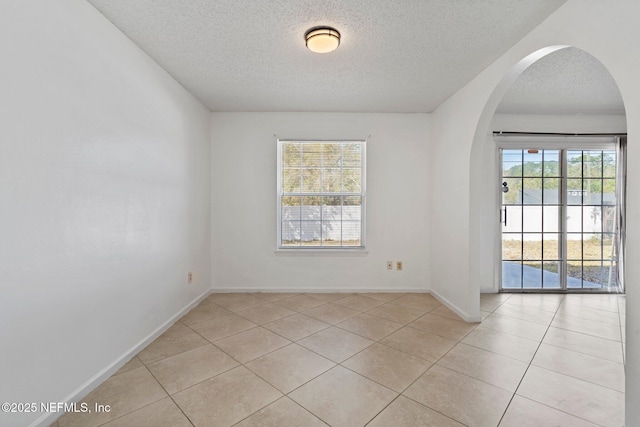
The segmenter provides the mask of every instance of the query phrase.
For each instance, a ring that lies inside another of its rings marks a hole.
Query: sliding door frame
[[[560,281],[560,288],[551,289],[537,288],[526,289],[522,285],[520,289],[502,289],[503,276],[502,263],[503,263],[502,224],[497,227],[497,241],[499,247],[497,261],[497,287],[499,292],[524,293],[611,293],[611,290],[594,288],[568,288],[567,283],[567,197],[568,174],[566,169],[567,163],[567,152],[571,150],[581,150],[585,151],[596,150],[616,151],[616,195],[625,190],[625,158],[621,156],[620,141],[627,134],[587,134],[577,135],[506,132],[494,132],[494,140],[496,144],[496,161],[498,176],[495,182],[500,222],[502,222],[503,193],[501,184],[503,175],[503,150],[515,149],[520,150],[532,149],[545,150],[559,150],[559,169],[560,173],[559,206],[559,255],[560,260],[558,272]],[[624,293],[624,274],[622,269],[616,280],[618,289],[617,293]],[[616,223],[615,239],[620,239],[620,235],[624,233],[625,224]],[[623,256],[624,251],[617,250],[617,269],[623,268],[624,264],[619,258]],[[616,221],[620,218],[620,202],[616,200]]]

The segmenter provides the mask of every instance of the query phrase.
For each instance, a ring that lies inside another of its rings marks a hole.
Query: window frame
[[[301,139],[277,139],[277,167],[276,171],[277,179],[276,191],[277,217],[277,237],[276,252],[306,252],[319,251],[323,253],[334,251],[335,252],[364,252],[366,249],[366,163],[367,141],[362,139],[333,139],[327,140],[315,139],[311,140]],[[282,162],[283,146],[287,143],[297,143],[301,144],[320,143],[357,143],[361,144],[361,181],[359,193],[351,193],[340,191],[340,193],[326,193],[322,191],[315,193],[305,193],[301,191],[295,195],[308,196],[353,196],[361,197],[360,232],[360,246],[338,246],[334,245],[322,246],[322,238],[319,245],[282,246],[282,197],[286,197],[289,194],[282,192],[283,166]]]

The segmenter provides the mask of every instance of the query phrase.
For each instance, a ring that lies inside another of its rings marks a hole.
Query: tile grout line
[[[296,401],[292,399],[286,394],[283,393],[283,395],[274,401],[270,403],[264,407],[248,415],[244,418],[233,424],[230,427],[236,426],[254,415],[258,412],[270,406],[283,399],[289,399],[295,404],[327,426],[332,427],[319,417],[300,404]]]
[[[445,417],[465,426],[469,426],[468,425],[456,419],[433,408],[415,400],[410,397],[403,394],[421,378],[443,358],[452,350],[459,344],[460,344],[465,337],[478,327],[476,327],[469,331],[464,337],[457,341],[455,345],[453,346],[439,358],[434,362],[418,357],[418,358],[426,361],[432,364],[421,374],[406,387],[382,410],[367,423],[368,425],[376,417],[396,400],[401,396],[417,404],[425,407]],[[457,373],[468,377],[481,382],[485,382],[474,378],[462,373],[457,372],[452,370],[452,371]],[[392,348],[414,357],[417,357],[403,351],[390,346]],[[408,327],[414,321],[412,321],[402,327]],[[439,307],[436,307],[431,310],[432,312],[434,310]],[[442,367],[441,364],[437,366]],[[426,313],[424,314],[430,313],[430,311]],[[424,317],[424,315],[418,318]],[[505,301],[509,299],[508,297]],[[416,327],[412,329],[417,329]],[[435,336],[441,337],[438,335]],[[427,331],[422,331],[425,332]],[[449,339],[451,338],[446,338]],[[456,340],[451,340],[454,341]],[[444,368],[447,369],[449,368]]]
[[[584,335],[590,337],[611,341],[617,343],[621,343],[621,341],[613,340],[568,329],[562,328],[549,324],[547,329],[552,328],[559,329],[573,333]],[[474,331],[479,328],[484,330],[484,329],[522,339],[528,340],[534,342],[538,342],[540,341],[524,337],[508,332],[496,329],[486,327],[482,328],[480,324]],[[545,345],[551,346],[565,350],[593,357],[597,357],[614,363],[621,363],[615,361],[597,356],[577,350],[570,349],[553,344],[545,343]],[[525,321],[525,320],[520,319],[509,316],[503,316],[516,320]],[[500,355],[502,355],[491,350],[484,349],[484,350]],[[472,344],[464,343],[464,344],[483,349]],[[530,322],[528,322],[543,326],[541,323]],[[512,359],[522,361],[509,356],[503,355]],[[546,336],[546,331],[544,336]]]
[[[397,396],[393,399],[383,408],[370,419],[367,423],[368,424],[374,419],[385,409],[395,401],[401,395],[406,398],[408,398],[402,394],[402,392],[399,393],[382,384],[377,381],[359,373],[342,364],[359,354],[365,351],[371,347],[376,344],[385,345],[379,341],[383,339],[397,331],[409,325],[412,321],[408,323],[403,325],[399,328],[389,334],[386,335],[378,340],[371,340],[370,338],[359,335],[351,331],[346,330],[339,327],[335,324],[330,325],[330,327],[333,326],[345,331],[362,337],[370,340],[374,343],[370,345],[348,357],[348,358],[340,362],[336,362],[300,344],[296,341],[294,343],[323,358],[335,364],[334,366],[321,373],[295,388],[288,393],[285,394],[288,398],[290,394],[322,375],[338,366],[348,370],[353,373],[377,384],[397,394]],[[403,351],[390,346],[387,346],[393,349],[409,356],[418,358],[429,363],[435,364],[430,361],[410,354]],[[432,367],[430,366],[421,374],[408,386],[402,391],[404,392],[412,384],[419,379],[422,375]],[[313,333],[302,338],[298,341],[302,340],[308,337],[328,329],[328,327],[319,331]],[[357,315],[353,317],[363,314],[368,313],[368,311],[374,310],[381,306],[377,306],[370,309],[366,312],[361,312]],[[428,408],[448,418],[454,420],[452,418],[433,409],[434,408]],[[261,377],[256,373],[254,372],[257,375],[272,386],[277,389],[278,388],[274,386],[265,379]],[[309,412],[311,412],[305,408],[294,400],[294,399],[289,398],[299,405]],[[323,422],[325,422],[324,420],[320,419],[317,415],[313,414]],[[418,402],[415,402],[422,406],[426,406]],[[428,311],[421,316],[419,318],[430,312]],[[253,372],[249,367],[246,368]],[[439,307],[435,307],[430,310],[432,310]],[[400,307],[407,308],[402,306]],[[455,420],[453,421],[460,422]],[[250,416],[254,414],[250,414]]]
[[[617,298],[618,314],[618,318],[620,327],[620,331],[623,362],[624,367],[625,377],[626,379],[626,338],[625,334],[626,326],[626,305],[625,308],[625,314],[623,317],[620,309],[621,305],[620,304],[621,297],[619,295]],[[625,302],[626,304],[626,295],[624,297]],[[622,327],[624,323],[624,328]]]
[[[174,399],[172,395],[168,392],[164,386],[145,364],[145,367],[150,374],[162,388],[174,404],[180,411],[185,417],[192,426],[195,427],[194,423],[188,415],[184,412],[182,408]]]
[[[393,399],[383,408],[370,419],[366,424],[368,424],[374,419],[385,409],[398,398],[402,394],[395,391],[373,379],[354,371],[346,366],[343,365],[343,363],[361,353],[365,351],[371,347],[376,344],[384,345],[380,341],[395,332],[399,330],[408,325],[408,323],[388,334],[378,340],[373,340],[369,338],[341,328],[337,325],[343,322],[338,322],[338,324],[330,324],[330,326],[321,330],[308,335],[295,342],[292,342],[292,344],[296,344],[317,355],[335,364],[334,366],[320,373],[314,377],[310,379],[304,383],[298,386],[289,392],[283,394],[288,398],[314,416],[319,419],[323,422],[326,422],[293,399],[289,397],[290,394],[317,378],[329,371],[339,366],[363,378],[373,382],[376,384],[389,390],[398,395]],[[300,341],[310,336],[314,335],[327,329],[332,326],[336,327],[346,332],[352,333],[374,342],[371,344],[340,362],[336,362],[298,343]],[[280,391],[280,390],[264,378],[257,373],[252,370],[247,366],[244,366],[248,369],[273,387],[277,390]],[[370,309],[366,312],[361,312],[357,315],[353,316],[352,318],[366,313],[381,306],[377,306]],[[413,357],[416,357],[405,352],[394,348],[389,346],[391,348],[395,350]],[[429,361],[421,358],[417,358],[427,362],[432,363]],[[254,412],[246,417],[245,419],[256,413]],[[418,378],[422,376],[425,373],[423,372]],[[263,355],[253,360],[259,359]],[[349,307],[345,307],[350,309],[355,310]],[[441,414],[445,417],[447,415]],[[343,321],[349,320],[348,318]],[[430,367],[425,370],[426,372]],[[302,314],[300,311],[298,314]],[[420,405],[425,406],[423,405],[419,403]],[[448,417],[446,418],[453,419]]]
[[[400,392],[392,390],[376,381],[350,369],[342,364],[353,357],[371,347],[373,344],[340,363],[341,366],[376,383],[392,391],[397,393],[397,396],[393,399],[383,408],[370,419],[365,425],[365,426],[371,423],[379,415],[401,396],[433,411],[445,417],[465,426],[467,425],[439,411],[413,399],[403,394],[405,393],[410,387],[427,373],[437,363],[408,353],[404,351],[382,343],[379,341],[390,335],[406,327],[410,327],[411,323],[429,313],[429,311],[418,318],[411,321],[395,331],[387,335],[374,343],[387,346],[393,349],[409,356],[414,357],[432,364],[430,366]],[[455,347],[455,345],[438,359],[439,360]],[[434,310],[439,307],[435,307],[431,310]]]
[[[318,305],[304,309],[309,310],[331,304],[348,309],[358,311],[358,314],[334,324],[317,319],[304,313],[304,310],[298,311],[276,303],[305,294],[303,293],[288,296],[276,301],[264,300],[249,292],[249,295],[261,300],[260,304],[240,310],[240,312],[259,308],[270,304],[293,311],[293,313],[265,323],[256,322],[205,297],[203,301],[228,311],[229,313],[214,317],[210,319],[188,325],[184,323],[179,318],[176,322],[205,340],[205,344],[147,363],[138,357],[140,352],[135,355],[139,360],[146,370],[155,380],[193,427],[194,423],[176,402],[173,397],[151,371],[149,366],[168,359],[179,356],[189,351],[204,347],[209,344],[238,364],[238,365],[175,392],[176,394],[189,389],[237,368],[241,366],[282,394],[280,397],[260,408],[233,424],[236,425],[285,397],[325,424],[325,421],[290,397],[289,395],[312,381],[332,370],[338,366],[397,394],[394,398],[363,425],[368,425],[397,400],[401,396],[415,403],[454,421],[464,424],[457,420],[420,402],[414,400],[403,394],[411,387],[440,361],[461,344],[468,345],[481,350],[522,362],[522,360],[516,359],[462,342],[482,324],[476,325],[459,339],[448,338],[432,332],[410,326],[415,322],[429,314],[453,321],[457,320],[432,312],[444,306],[440,304],[427,310],[418,317],[406,323],[397,322],[369,313],[387,304],[393,304],[403,309],[423,310],[408,306],[401,305],[394,303],[405,296],[414,295],[412,292],[390,300],[382,300],[358,293],[331,300],[324,301]],[[282,392],[267,380],[249,368],[247,364],[292,345],[295,344],[314,354],[332,363],[332,366],[287,393]],[[402,390],[398,392],[379,382],[355,371],[342,364],[368,350],[376,344],[382,345],[409,356],[432,364],[417,376],[418,377]],[[371,341],[371,344],[351,355],[340,362],[336,362],[298,343],[302,340],[326,330],[332,327],[356,335]],[[408,327],[456,342],[455,344],[434,362],[382,343],[381,341],[404,328]],[[214,343],[255,329],[261,328],[285,339],[288,343],[243,363],[238,360]],[[248,329],[211,341],[196,331],[191,326],[217,319],[231,314],[242,318],[256,325]],[[328,325],[323,328],[294,341],[264,326],[295,315],[300,314]],[[533,341],[537,341],[537,347],[527,365],[521,378],[511,396],[499,421],[498,425],[502,422],[531,366],[546,369],[533,364],[535,358],[541,347],[546,336],[552,327],[571,332],[620,343],[623,355],[623,366],[625,360],[623,341],[616,341],[604,337],[553,326],[552,325],[557,316],[564,316],[560,311],[566,301],[564,294],[560,303],[553,313],[551,320],[546,326],[545,332],[539,340],[534,340],[494,329],[484,328],[495,332]],[[366,314],[380,320],[401,325],[401,326],[376,340],[344,328],[338,325],[363,314]],[[356,310],[350,307],[334,303],[335,301],[359,295],[382,303],[365,311]],[[543,324],[495,312],[508,303],[513,294],[501,302],[489,315],[496,314],[526,322],[542,325]],[[159,402],[165,398],[164,397],[106,422],[100,425],[107,424],[141,410]],[[464,376],[511,393],[510,391],[458,371],[438,365],[441,368],[445,368]],[[522,398],[527,399],[558,411],[583,420],[581,417],[523,396],[517,395]],[[560,374],[619,392],[619,391],[599,384],[549,369],[550,372],[555,372]],[[620,299],[616,299],[616,303],[618,310],[617,314],[619,319],[621,339],[623,326],[621,318],[620,305]],[[546,345],[581,354],[596,357],[587,353],[573,350],[551,344]],[[229,298],[243,298],[243,295],[237,295]],[[594,310],[599,310],[595,308],[585,307]],[[550,313],[546,310],[538,310]],[[614,363],[620,362],[610,361]]]
[[[543,336],[540,341],[538,346],[535,352],[515,390],[497,426],[499,426],[511,405],[513,398],[517,395],[521,397],[551,408],[555,410],[590,423],[596,424],[595,422],[585,419],[575,414],[570,413],[560,409],[552,407],[536,400],[531,399],[527,397],[519,395],[517,393],[533,362],[550,328],[560,307],[564,303],[565,299],[563,296],[561,303],[556,311]],[[572,378],[576,378],[571,376],[567,375]],[[536,364],[532,366],[537,367]],[[556,372],[554,371],[548,370],[551,372]],[[540,367],[539,367],[541,369],[545,369]],[[589,381],[581,380],[587,382]]]
[[[552,323],[559,308],[559,305],[555,312],[553,317],[549,323],[535,350],[525,370],[508,403],[499,421],[497,426],[499,426],[502,422],[513,401],[514,398],[517,394],[518,390],[527,374],[536,355]],[[564,301],[564,296],[561,300]]]

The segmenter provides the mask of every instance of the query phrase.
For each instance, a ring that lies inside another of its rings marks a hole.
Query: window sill
[[[368,251],[364,248],[353,248],[331,249],[310,249],[276,249],[274,253],[278,256],[333,256],[340,257],[347,256],[345,257],[354,256],[356,257],[361,256],[368,256]]]

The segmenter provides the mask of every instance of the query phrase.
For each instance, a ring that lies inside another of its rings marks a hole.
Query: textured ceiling
[[[529,114],[625,114],[623,100],[616,84],[609,72],[599,61],[584,51],[574,48],[566,48],[554,52],[536,62],[523,73],[507,92],[496,111],[502,113]]]
[[[564,0],[193,0],[87,0],[92,4],[186,88],[214,111],[320,111],[349,112],[430,112],[490,64],[561,5]],[[312,53],[305,48],[303,36],[306,30],[316,25],[329,25],[341,31],[342,41],[338,51],[324,55]]]

